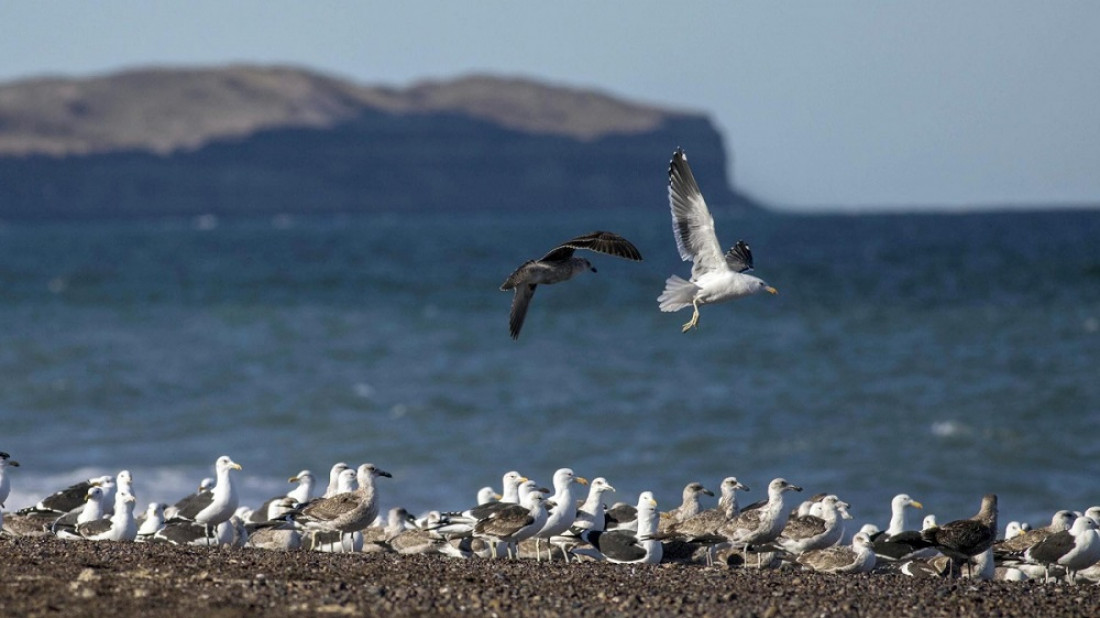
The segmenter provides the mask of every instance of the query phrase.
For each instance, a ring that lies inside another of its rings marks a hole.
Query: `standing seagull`
[[[923,538],[952,559],[955,565],[960,566],[965,562],[969,575],[971,558],[980,554],[992,546],[997,534],[997,494],[987,494],[983,497],[979,512],[971,518],[949,522],[941,526],[935,526],[921,532]]]
[[[357,474],[359,485],[358,489],[349,492],[339,493],[327,498],[320,498],[304,505],[294,515],[295,521],[311,531],[335,531],[341,534],[340,542],[345,536],[361,531],[371,525],[379,511],[378,496],[374,482],[377,477],[393,478],[391,474],[371,464],[362,464]]]
[[[643,258],[637,248],[625,238],[611,232],[597,231],[573,239],[555,248],[538,260],[529,260],[515,270],[500,287],[501,291],[514,290],[509,323],[511,338],[517,339],[522,328],[528,307],[538,284],[552,284],[565,281],[584,271],[597,271],[586,258],[573,257],[576,249],[584,249],[640,262]]]
[[[659,516],[657,512],[657,503],[650,491],[640,493],[637,507],[638,519],[638,532],[628,530],[596,531],[586,531],[581,534],[581,538],[592,545],[607,561],[614,563],[632,563],[659,564],[663,556],[663,545],[655,537],[658,531]]]
[[[175,519],[195,522],[207,526],[208,536],[211,536],[218,525],[229,520],[238,506],[239,500],[236,487],[232,481],[230,470],[241,470],[241,466],[232,460],[229,456],[223,455],[215,461],[216,481],[212,491],[194,494],[185,498],[176,504]]]
[[[750,247],[741,240],[724,255],[715,234],[714,220],[709,211],[682,149],[676,149],[669,168],[669,198],[673,221],[674,235],[681,258],[685,261],[694,261],[690,282],[672,274],[667,280],[664,292],[657,298],[661,311],[673,312],[692,305],[694,312],[691,320],[683,326],[683,333],[696,327],[699,319],[699,306],[732,300],[764,291],[777,295],[777,290],[756,277],[745,273],[754,267]]]
[[[1046,577],[1044,581],[1049,580],[1049,568],[1053,563],[1066,568],[1066,580],[1074,584],[1076,572],[1088,567],[1100,560],[1100,537],[1097,532],[1097,524],[1087,516],[1077,517],[1069,530],[1055,533],[1040,541],[1025,551],[1024,555],[1027,560],[1044,566]]]
[[[10,455],[5,452],[0,452],[0,507],[3,507],[6,500],[10,492],[10,481],[6,474],[6,468],[10,466],[17,467],[20,465],[17,461],[10,459]]]

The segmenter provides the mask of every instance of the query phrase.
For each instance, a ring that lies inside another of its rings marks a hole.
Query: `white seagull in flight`
[[[679,252],[684,261],[694,261],[690,282],[672,274],[667,280],[664,292],[657,298],[661,311],[672,312],[690,306],[694,309],[693,318],[683,326],[683,333],[698,326],[700,305],[724,302],[764,291],[774,294],[779,292],[759,278],[745,273],[753,268],[752,254],[748,245],[741,240],[724,255],[715,234],[714,222],[692,173],[683,150],[677,149],[669,165],[669,198],[673,221],[673,230]]]

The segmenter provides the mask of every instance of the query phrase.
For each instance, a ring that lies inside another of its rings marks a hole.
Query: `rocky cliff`
[[[362,86],[300,69],[239,66],[196,70],[147,69],[85,79],[35,79],[0,85],[0,218],[27,218],[357,212],[380,210],[427,211],[654,207],[664,203],[664,170],[675,146],[685,147],[712,208],[751,209],[757,206],[730,188],[722,139],[705,115],[631,103],[601,93],[518,79],[474,76],[443,82],[425,82],[403,89]]]

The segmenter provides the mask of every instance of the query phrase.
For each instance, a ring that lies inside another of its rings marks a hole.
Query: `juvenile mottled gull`
[[[789,511],[785,504],[785,496],[788,491],[802,491],[802,488],[791,484],[784,479],[778,477],[770,482],[768,488],[768,501],[761,507],[743,511],[740,515],[720,528],[719,532],[735,543],[744,545],[768,543],[776,539],[781,533],[789,518]]]
[[[532,297],[538,284],[552,284],[565,281],[584,271],[597,271],[586,258],[573,257],[576,249],[585,249],[636,261],[642,261],[641,254],[633,244],[619,235],[604,231],[598,231],[572,239],[555,248],[540,259],[527,261],[514,271],[500,287],[501,291],[514,290],[509,322],[510,334],[513,339],[518,339]]]
[[[724,479],[721,485],[720,490],[721,497],[718,502],[718,509],[724,512],[727,517],[731,519],[739,514],[740,510],[736,494],[737,490],[746,491],[751,491],[748,487],[739,482],[736,477],[731,476]]]
[[[674,235],[681,259],[693,261],[691,280],[685,280],[675,275],[668,277],[663,293],[657,298],[662,312],[673,312],[691,306],[694,311],[692,319],[683,326],[683,333],[696,327],[699,319],[699,306],[732,300],[764,291],[777,295],[777,290],[756,277],[745,273],[753,268],[752,254],[748,245],[741,240],[724,255],[716,236],[714,222],[690,168],[683,150],[677,149],[670,164],[668,189]]]
[[[336,531],[346,535],[368,527],[378,515],[379,508],[374,480],[379,477],[391,477],[391,474],[371,464],[362,464],[357,475],[360,485],[357,490],[337,494],[331,497],[315,500],[302,507],[293,519],[308,529],[319,531]]]
[[[952,559],[956,565],[966,564],[968,572],[970,571],[970,559],[991,547],[997,535],[997,497],[994,493],[983,496],[979,512],[972,518],[954,521],[922,531],[922,537]]]
[[[843,526],[841,520],[841,508],[847,508],[847,504],[839,500],[838,496],[830,494],[826,496],[817,504],[821,504],[821,516],[810,515],[791,517],[775,543],[792,554],[801,554],[806,552],[833,546],[839,541],[843,533]]]
[[[679,522],[675,522],[668,526],[666,537],[676,540],[685,545],[684,549],[690,550],[693,557],[695,548],[701,545],[707,545],[706,561],[708,565],[714,562],[715,542],[723,540],[717,531],[740,514],[737,503],[736,491],[749,489],[734,477],[726,477],[721,486],[721,496],[718,507],[703,510],[698,513]]]
[[[683,488],[681,505],[668,511],[660,513],[659,528],[663,530],[672,524],[682,522],[702,512],[701,495],[714,496],[713,492],[698,482],[691,482]]]
[[[1069,530],[1076,518],[1073,512],[1066,510],[1059,510],[1053,514],[1050,525],[1030,530],[1023,531],[1010,537],[1006,533],[1006,538],[994,544],[993,549],[995,556],[1001,558],[1022,552],[1035,544],[1056,533]]]
[[[876,556],[872,549],[870,540],[866,534],[858,533],[853,538],[851,547],[841,546],[836,546],[808,551],[800,555],[797,559],[798,563],[815,571],[826,573],[864,573],[873,569],[876,563]]]

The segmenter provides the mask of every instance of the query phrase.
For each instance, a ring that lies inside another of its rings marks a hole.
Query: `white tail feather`
[[[664,312],[673,312],[692,305],[692,301],[695,294],[699,288],[695,284],[683,279],[679,276],[673,275],[666,280],[666,285],[663,292],[658,298],[660,310]]]

